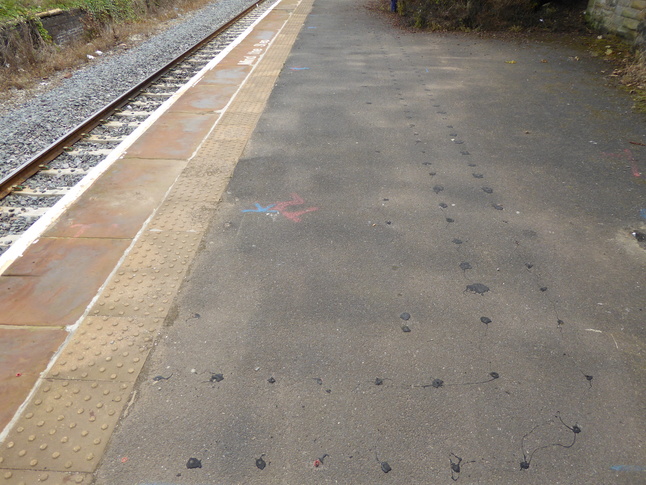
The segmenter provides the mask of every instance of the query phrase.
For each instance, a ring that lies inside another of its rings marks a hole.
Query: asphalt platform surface
[[[646,209],[646,130],[645,115],[631,114],[629,98],[603,84],[602,63],[577,50],[555,44],[400,31],[379,15],[350,0],[316,1],[233,177],[168,324],[141,377],[134,402],[114,436],[95,481],[102,484],[308,484],[312,483],[485,484],[646,484],[645,359],[646,251],[630,232],[644,230]]]

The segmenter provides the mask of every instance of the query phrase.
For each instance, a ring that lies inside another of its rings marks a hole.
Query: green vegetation
[[[13,22],[33,18],[38,13],[59,8],[65,10],[79,8],[98,18],[109,18],[115,21],[133,20],[147,10],[147,3],[143,0],[0,0],[0,23]]]
[[[570,31],[574,28],[578,30],[583,26],[583,14],[588,0],[553,0],[549,2],[544,0],[398,0],[398,12],[410,27],[434,30],[491,31],[503,31],[518,32],[530,30],[557,31]]]
[[[130,36],[140,36],[155,30],[165,20],[175,17],[182,12],[197,8],[211,0],[0,0],[0,96],[12,89],[22,89],[33,85],[40,79],[56,72],[71,69],[89,61],[97,50],[105,51],[116,45],[127,44]],[[37,14],[55,9],[67,10],[80,9],[84,14],[82,19],[84,36],[75,42],[64,46],[55,45]]]

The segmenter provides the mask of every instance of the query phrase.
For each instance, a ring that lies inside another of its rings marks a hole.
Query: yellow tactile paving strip
[[[130,402],[136,381],[183,280],[225,188],[262,111],[276,79],[311,8],[313,0],[286,0],[276,7],[263,22],[283,26],[243,86],[194,156],[186,165],[166,197],[116,269],[81,323],[44,376],[0,447],[0,484],[71,483],[89,483],[115,427]],[[254,38],[252,33],[247,46],[243,43],[239,46],[243,51],[253,46]]]

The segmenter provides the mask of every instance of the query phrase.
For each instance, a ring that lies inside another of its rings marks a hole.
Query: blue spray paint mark
[[[278,213],[278,211],[276,210],[270,210],[271,208],[275,206],[275,204],[271,204],[266,207],[262,207],[259,203],[255,203],[256,209],[252,209],[242,210],[242,212],[266,213]]]
[[[646,467],[642,466],[630,465],[614,465],[616,466],[611,466],[610,469],[615,471],[632,472],[642,472],[646,471]]]
[[[644,219],[646,220],[646,209],[641,209],[640,212],[640,216]]]
[[[311,68],[307,67],[290,67],[290,70],[298,71],[301,70],[308,70]]]
[[[241,211],[244,213],[271,213],[280,214],[294,222],[301,222],[301,215],[318,210],[318,207],[309,207],[302,210],[292,211],[286,211],[285,208],[293,206],[299,206],[305,204],[305,202],[298,194],[294,193],[292,194],[292,199],[288,201],[277,202],[264,207],[258,203],[255,203],[256,209],[246,209]]]

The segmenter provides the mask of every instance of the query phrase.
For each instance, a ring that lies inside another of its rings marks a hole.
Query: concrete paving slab
[[[81,316],[110,272],[132,241],[125,239],[42,238],[31,246],[26,254],[11,265],[0,278],[0,325],[18,325],[63,327],[74,324]],[[79,268],[83,268],[84,272],[79,272]]]
[[[207,112],[197,117],[194,113],[172,112],[167,112],[164,117],[147,130],[127,151],[126,156],[130,158],[151,159],[176,159],[187,160],[192,156],[196,146],[203,140],[219,117],[219,113]]]
[[[215,95],[212,88],[215,83],[209,83],[209,86],[195,86],[188,90],[173,106],[169,111],[174,112],[190,112],[194,113],[213,112],[224,109],[231,96],[237,91],[237,86],[228,83],[220,87]]]
[[[168,190],[186,165],[186,161],[161,159],[152,160],[127,158],[116,161],[106,172],[87,192],[84,197],[71,206],[45,233],[45,237],[98,238],[134,238],[155,208],[159,206]]]
[[[0,428],[4,428],[13,417],[15,413],[23,402],[25,397],[31,390],[40,376],[47,366],[51,358],[67,337],[67,332],[61,329],[7,328],[0,328],[0,393],[3,397],[3,403],[0,409]]]

